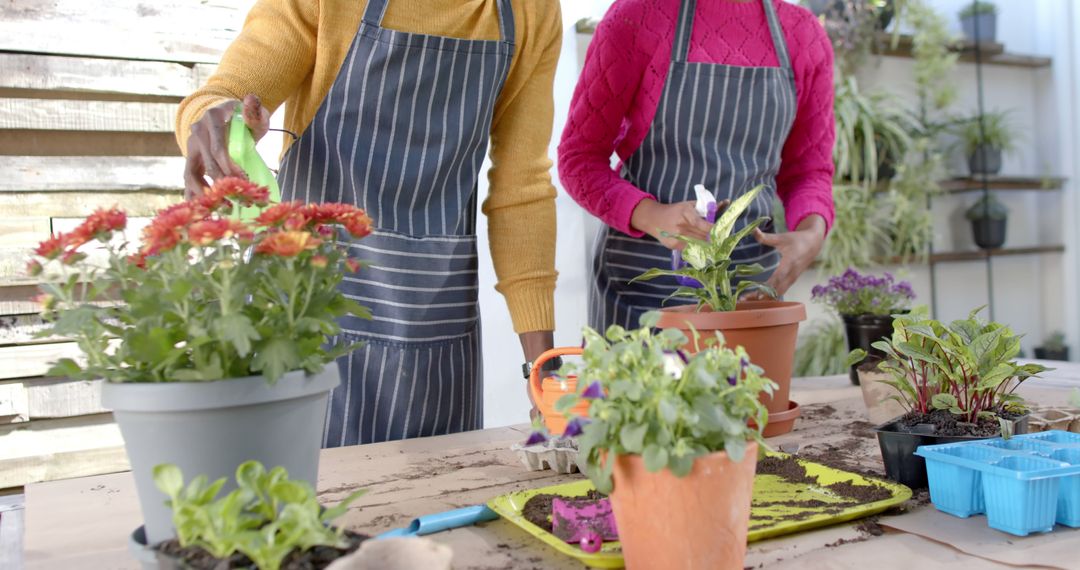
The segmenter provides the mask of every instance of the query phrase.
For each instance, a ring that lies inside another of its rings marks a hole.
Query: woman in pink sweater
[[[608,225],[597,240],[590,297],[590,325],[601,330],[610,325],[636,326],[641,312],[657,308],[678,285],[674,280],[630,284],[630,280],[650,268],[670,265],[671,250],[680,244],[664,235],[685,235],[705,240],[711,225],[694,211],[693,186],[701,183],[721,200],[732,199],[763,183],[767,188],[739,223],[770,215],[774,196],[783,203],[790,232],[777,234],[768,226],[738,247],[732,258],[738,263],[758,263],[766,269],[761,276],[782,295],[818,255],[834,216],[832,194],[834,125],[832,46],[821,25],[808,10],[780,0],[617,0],[596,30],[573,101],[559,150],[560,181],[577,202]],[[613,152],[622,160],[617,170],[610,167]]]

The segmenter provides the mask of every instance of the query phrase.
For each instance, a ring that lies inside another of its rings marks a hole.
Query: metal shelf
[[[1041,178],[1020,176],[995,175],[987,177],[986,182],[987,189],[995,191],[1054,191],[1062,189],[1067,179],[1060,177],[1045,177]],[[940,185],[946,193],[960,193],[980,191],[984,190],[984,179],[976,177],[957,177],[957,178],[941,181]]]
[[[936,253],[931,255],[929,259],[931,264],[971,261],[981,261],[989,258],[1000,257],[1045,254],[1062,253],[1066,251],[1064,245],[1048,245],[1019,248],[1008,248],[989,250],[982,250]]]

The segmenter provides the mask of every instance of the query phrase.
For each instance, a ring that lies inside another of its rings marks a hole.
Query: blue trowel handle
[[[485,505],[478,505],[419,517],[413,520],[408,527],[394,530],[378,535],[376,539],[396,537],[421,536],[461,527],[471,526],[477,523],[495,520],[500,516]]]

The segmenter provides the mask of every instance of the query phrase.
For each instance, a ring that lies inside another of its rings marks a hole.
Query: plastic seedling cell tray
[[[926,460],[932,502],[939,511],[963,518],[985,513],[990,527],[1022,537],[1035,532],[1050,532],[1056,523],[1080,528],[1080,435],[1059,431],[1053,431],[1015,437],[1009,440],[995,439],[921,447],[915,452]]]

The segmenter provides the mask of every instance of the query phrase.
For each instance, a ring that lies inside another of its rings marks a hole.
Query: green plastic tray
[[[844,499],[819,486],[791,483],[773,475],[758,475],[755,479],[750,527],[748,542],[752,542],[858,519],[880,513],[911,498],[912,491],[903,485],[875,480],[875,483],[892,491],[892,497],[883,501],[851,507],[835,513],[827,513],[827,505],[814,508],[779,506],[774,503],[816,499],[826,503],[841,503]],[[587,553],[529,522],[522,514],[525,503],[532,497],[539,494],[551,494],[569,497],[582,496],[594,488],[589,479],[575,482],[499,496],[488,503],[489,507],[506,519],[560,552],[577,559],[592,568],[624,568],[620,543],[616,542],[605,543],[601,551],[596,553]],[[842,481],[850,481],[857,485],[871,485],[865,477],[799,459],[809,476],[816,476],[823,486]],[[771,523],[780,515],[788,516],[802,514],[801,520]],[[786,457],[781,454],[770,454],[779,457]]]

